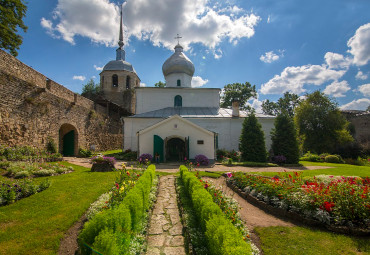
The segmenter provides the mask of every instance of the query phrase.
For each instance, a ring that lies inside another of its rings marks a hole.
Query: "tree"
[[[224,87],[223,95],[221,97],[221,107],[226,108],[231,107],[232,105],[232,101],[234,100],[238,100],[240,104],[242,110],[248,109],[249,108],[245,105],[247,102],[251,97],[256,98],[257,94],[255,87],[255,85],[252,86],[249,82],[245,82],[244,84],[238,83],[229,84],[225,86]]]
[[[336,146],[342,145],[354,140],[347,129],[348,123],[339,110],[336,102],[332,101],[328,96],[319,91],[316,91],[308,95],[306,99],[300,103],[296,110],[295,117],[295,121],[304,151],[311,151],[317,153],[332,152]]]
[[[88,83],[83,86],[82,93],[81,95],[92,100],[94,100],[99,96],[101,91],[100,84],[96,84],[93,79],[91,79],[87,82]]]
[[[272,145],[272,149],[275,156],[281,155],[285,156],[286,160],[285,163],[292,164],[297,164],[299,160],[299,150],[296,131],[293,119],[286,114],[280,114],[276,117],[274,125],[275,127],[271,133]]]
[[[264,133],[263,133],[261,125],[258,121],[253,111],[243,122],[242,131],[240,138],[239,148],[241,153],[241,160],[244,161],[262,162],[266,162],[267,156],[265,145]]]
[[[276,115],[284,113],[292,117],[294,116],[294,111],[300,102],[299,96],[293,93],[286,92],[283,97],[281,97],[276,103],[274,102],[270,102],[267,98],[262,104],[262,110],[264,114],[272,115]]]
[[[0,0],[0,47],[4,49],[9,51],[13,56],[17,56],[18,52],[17,51],[22,43],[23,39],[22,36],[18,35],[18,27],[22,29],[25,33],[27,30],[27,26],[24,25],[23,19],[26,14],[27,8],[23,0]]]
[[[162,87],[162,88],[166,86],[166,83],[164,83],[161,81],[158,82],[154,84],[156,85],[153,86],[158,87]]]

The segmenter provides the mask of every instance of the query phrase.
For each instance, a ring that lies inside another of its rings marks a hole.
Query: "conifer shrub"
[[[254,113],[251,113],[244,121],[242,126],[242,130],[240,138],[239,148],[241,153],[241,161],[263,162],[267,162],[267,155],[266,151],[264,135],[261,124],[258,121]]]
[[[274,123],[275,127],[271,132],[272,148],[273,152],[275,156],[285,156],[285,162],[275,162],[278,163],[297,164],[299,161],[299,150],[296,132],[295,126],[292,118],[287,115],[283,114],[279,114],[276,118]]]
[[[192,201],[194,209],[198,218],[199,218],[200,224],[206,236],[209,250],[210,250],[212,255],[217,255],[232,254],[241,255],[252,254],[251,246],[243,240],[243,236],[235,226],[227,219],[225,217],[219,206],[215,203],[213,201],[212,195],[208,192],[193,173],[189,172],[185,166],[180,166],[180,177],[184,184],[185,189],[189,195]]]

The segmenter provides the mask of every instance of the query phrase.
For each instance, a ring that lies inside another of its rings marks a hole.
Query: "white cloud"
[[[156,46],[163,46],[172,50],[175,43],[174,36],[180,32],[182,37],[181,43],[187,51],[191,43],[199,43],[213,50],[223,41],[227,40],[235,45],[242,38],[249,38],[254,35],[256,26],[261,18],[253,13],[248,13],[242,8],[226,3],[219,5],[211,6],[208,0],[157,0],[155,5],[151,0],[141,0],[124,2],[123,15],[126,32],[125,41],[132,35],[141,40],[149,40]],[[58,4],[54,11],[55,21],[48,20],[42,18],[43,27],[55,35],[59,35],[65,40],[74,45],[76,36],[82,36],[90,38],[94,42],[101,43],[107,45],[116,45],[119,31],[119,8],[107,0],[58,0]]]
[[[266,83],[262,85],[261,90],[261,94],[281,94],[288,91],[298,94],[305,92],[304,85],[310,84],[315,85],[320,85],[331,80],[336,81],[340,78],[345,74],[346,70],[336,70],[328,69],[328,66],[324,65],[303,65],[305,66],[289,67],[285,68],[280,75],[276,75]]]
[[[96,65],[94,65],[94,68],[98,71],[102,71],[103,69],[103,67],[99,67]]]
[[[328,85],[323,92],[328,95],[331,95],[335,97],[345,97],[345,93],[350,90],[350,87],[347,81],[343,81],[339,82],[337,81],[335,81]]]
[[[370,60],[370,23],[367,23],[367,24],[360,26],[353,37],[348,40],[347,45],[347,46],[351,49],[347,51],[349,52],[354,56],[353,63],[359,66],[366,65]]]
[[[340,106],[340,109],[345,110],[366,110],[369,105],[370,105],[370,99],[366,98],[360,98],[362,99],[354,100],[347,104]]]
[[[141,82],[140,85],[140,87],[146,87],[147,85],[145,83]]]
[[[331,52],[327,52],[324,57],[326,62],[330,69],[348,69],[350,65],[352,60],[351,59],[340,54]]]
[[[257,100],[259,99],[253,99],[246,103],[246,105],[251,107],[255,109],[256,111],[256,113],[262,113],[262,103],[264,102]]]
[[[358,89],[364,96],[369,97],[370,97],[370,84],[365,84],[360,86],[359,85]]]
[[[364,80],[368,78],[368,75],[363,73],[363,72],[359,70],[355,77],[356,79],[360,80]]]
[[[79,35],[85,37],[90,38],[93,42],[100,43],[107,45],[113,45],[117,44],[119,25],[119,15],[118,8],[114,3],[110,3],[109,0],[59,0],[57,6],[54,10],[53,15],[54,22],[43,18],[41,20],[41,24],[48,32],[50,34],[58,38],[60,37],[71,44],[75,44],[75,36]]]
[[[272,51],[268,51],[270,52],[267,52],[263,55],[260,56],[260,60],[266,63],[271,63],[278,60],[281,57]]]
[[[82,75],[78,76],[80,75],[75,75],[75,77],[74,75],[72,79],[75,80],[77,80],[83,81],[87,78],[84,76],[80,76]]]
[[[191,86],[194,87],[200,87],[206,84],[206,82],[207,84],[209,80],[207,79],[203,80],[205,79],[203,79],[199,76],[195,76],[192,78],[192,82]]]

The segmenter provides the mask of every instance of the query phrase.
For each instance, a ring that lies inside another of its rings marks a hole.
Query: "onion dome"
[[[167,76],[173,73],[185,73],[191,76],[193,76],[195,69],[193,64],[190,60],[183,52],[183,48],[181,45],[177,44],[175,47],[175,51],[172,56],[165,61],[162,67],[162,69],[164,76]]]

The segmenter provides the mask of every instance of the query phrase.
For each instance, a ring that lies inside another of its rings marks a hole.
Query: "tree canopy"
[[[93,79],[91,79],[87,82],[88,83],[83,86],[82,93],[81,95],[92,100],[95,100],[99,95],[101,91],[100,84],[95,83]]]
[[[221,107],[226,108],[231,107],[232,105],[232,101],[234,100],[238,100],[240,104],[240,108],[243,110],[248,109],[246,105],[247,101],[251,98],[256,98],[257,94],[256,89],[254,84],[253,86],[248,82],[243,83],[235,83],[224,86],[223,94],[221,97]]]
[[[241,153],[241,157],[242,161],[265,162],[267,161],[267,155],[266,151],[264,135],[261,124],[258,121],[253,111],[247,118],[245,118],[242,126],[242,130],[240,138],[239,148]]]
[[[302,101],[296,109],[295,117],[295,121],[304,151],[311,151],[317,153],[333,152],[336,146],[345,144],[354,140],[347,129],[348,123],[339,110],[336,102],[332,101],[328,96],[319,91],[316,91],[307,95],[306,99]]]
[[[18,27],[25,32],[27,31],[27,26],[24,24],[23,19],[26,15],[27,7],[25,4],[24,0],[0,0],[0,47],[4,49],[9,51],[13,56],[17,56],[18,52],[17,51],[22,43],[23,39],[18,33]]]
[[[299,96],[293,93],[286,92],[283,97],[282,97],[276,102],[272,102],[267,99],[262,104],[262,110],[264,114],[273,115],[286,114],[292,117],[294,116],[294,111],[300,102]]]
[[[158,82],[153,85],[156,87],[165,87],[166,85],[167,84],[161,81]]]

